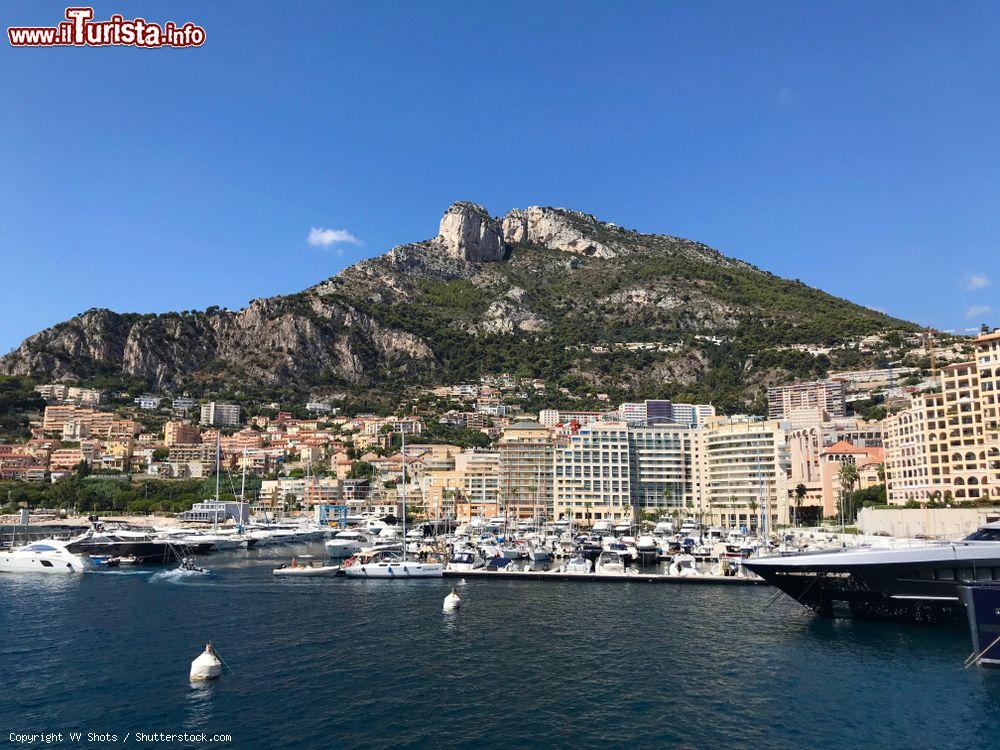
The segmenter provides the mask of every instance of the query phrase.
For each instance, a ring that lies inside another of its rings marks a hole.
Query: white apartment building
[[[213,401],[201,406],[201,425],[223,427],[234,427],[239,425],[240,421],[240,406],[235,404],[218,403]]]
[[[831,418],[842,417],[846,415],[845,399],[846,381],[829,379],[821,381],[799,382],[768,388],[768,419],[781,419],[789,417],[795,409],[819,409]]]
[[[697,461],[697,443],[693,430],[683,425],[665,424],[633,427],[623,421],[595,423],[584,427],[556,448],[554,464],[555,504],[556,516],[583,522],[605,519],[620,520],[633,517],[640,511],[664,512],[673,509],[692,509],[696,508],[699,491],[695,468]]]
[[[629,426],[621,421],[597,423],[583,427],[564,444],[557,447],[554,453],[554,512],[556,517],[569,518],[587,523],[603,519],[619,520],[632,517],[633,511],[629,449]]]
[[[700,404],[672,403],[672,421],[677,424],[695,426],[703,425],[709,419],[716,416],[716,410],[714,406],[709,404]]]
[[[757,527],[766,515],[768,529],[789,522],[788,474],[790,465],[785,423],[774,420],[716,417],[698,431],[701,510],[710,523],[731,527]]]

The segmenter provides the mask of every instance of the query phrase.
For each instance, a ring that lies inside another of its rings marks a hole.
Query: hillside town
[[[35,386],[45,405],[41,420],[31,424],[31,439],[0,444],[0,480],[50,483],[70,475],[127,479],[183,480],[210,477],[217,471],[260,479],[252,507],[272,514],[313,513],[323,506],[344,506],[354,513],[399,514],[404,492],[409,510],[416,518],[467,520],[493,517],[567,519],[581,526],[665,515],[696,515],[707,524],[752,529],[856,515],[860,506],[979,505],[1000,500],[1000,436],[997,397],[1000,333],[991,330],[973,338],[975,358],[936,366],[933,356],[929,374],[908,366],[836,372],[824,380],[771,386],[766,417],[716,414],[715,406],[650,399],[597,410],[542,409],[526,414],[520,403],[545,397],[547,382],[508,375],[484,376],[479,382],[422,389],[394,415],[342,414],[335,398],[307,401],[300,417],[281,410],[246,416],[240,404],[197,400],[188,396],[140,395],[126,408],[110,409],[101,390],[56,383]],[[852,404],[878,398],[886,409],[883,419],[866,419],[853,413]],[[405,433],[407,481],[404,488],[400,434]]]

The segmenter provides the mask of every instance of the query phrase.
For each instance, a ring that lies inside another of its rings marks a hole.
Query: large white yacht
[[[92,568],[93,564],[88,556],[74,553],[68,549],[69,542],[52,539],[45,539],[22,546],[9,552],[0,553],[0,572],[21,573],[29,572],[42,573],[81,573]]]

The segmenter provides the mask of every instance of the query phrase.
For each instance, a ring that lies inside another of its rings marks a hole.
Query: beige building
[[[832,485],[824,479],[824,451],[839,443],[847,443],[857,449],[880,448],[883,444],[883,425],[875,420],[871,422],[856,418],[843,418],[797,428],[793,423],[788,434],[790,466],[789,488],[793,494],[799,485],[806,487],[806,494],[802,500],[802,506],[822,506],[826,516],[836,512],[837,497]]]
[[[940,391],[913,396],[908,408],[883,420],[886,438],[886,471],[888,503],[898,505],[935,500],[948,502],[979,501],[1000,496],[1000,449],[995,428],[998,408],[996,394],[999,332],[992,332],[975,338],[977,360],[948,365],[940,371]]]
[[[708,522],[726,527],[744,527],[757,528],[766,516],[768,529],[789,522],[788,476],[790,465],[785,423],[775,420],[717,417],[708,421],[698,433],[701,499],[700,510]]]
[[[453,518],[460,522],[467,522],[473,517],[489,518],[500,513],[498,501],[499,491],[500,455],[499,451],[479,450],[468,450],[453,455],[450,467],[444,462],[427,466],[421,480],[426,506],[426,517],[433,519]]]
[[[500,459],[499,468],[498,498],[501,514],[508,514],[513,518],[531,518],[537,513],[541,517],[551,518],[553,513],[553,480],[552,471],[554,446],[553,437],[549,429],[536,422],[525,421],[511,425],[504,429],[498,443]]]
[[[168,448],[181,444],[197,444],[201,442],[201,434],[200,429],[196,426],[188,423],[172,420],[164,423],[164,445]]]

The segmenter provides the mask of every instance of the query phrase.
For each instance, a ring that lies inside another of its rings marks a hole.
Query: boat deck
[[[493,571],[480,569],[471,571],[444,571],[444,576],[450,578],[546,581],[609,582],[619,583],[623,582],[738,586],[770,585],[758,578],[742,578],[729,576],[703,575],[683,577],[652,573],[575,573],[556,571],[517,571],[499,570]]]

